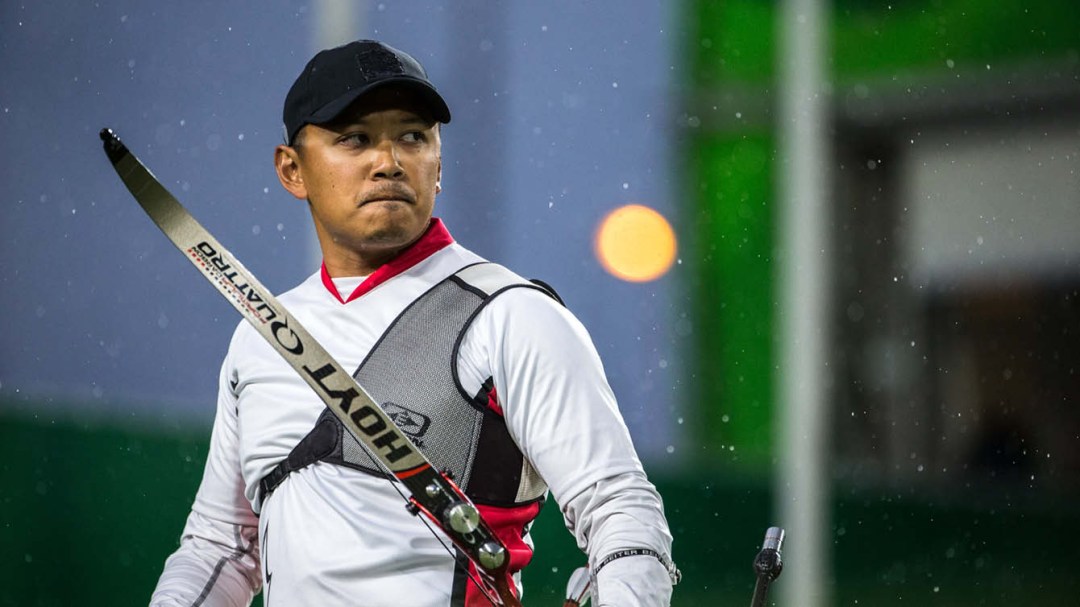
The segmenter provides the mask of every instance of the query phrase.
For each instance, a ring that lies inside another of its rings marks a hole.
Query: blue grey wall
[[[97,131],[111,126],[187,207],[272,290],[284,291],[316,269],[307,209],[280,189],[272,168],[272,149],[280,140],[280,108],[284,93],[318,44],[318,16],[322,3],[262,2],[193,2],[161,6],[129,1],[82,3],[60,10],[50,2],[0,5],[0,132],[7,149],[0,164],[3,202],[0,302],[6,313],[0,355],[0,396],[49,416],[58,408],[105,409],[148,422],[187,416],[210,419],[216,371],[238,316],[202,279],[138,209],[101,154]],[[421,58],[451,105],[455,120],[444,130],[444,189],[436,208],[461,243],[530,277],[552,282],[591,331],[642,454],[660,465],[676,460],[681,413],[680,336],[689,326],[678,266],[664,279],[641,285],[623,283],[603,272],[592,253],[592,233],[603,214],[624,203],[644,203],[679,223],[672,170],[677,45],[674,6],[658,1],[586,3],[433,2],[362,3],[354,15],[356,35],[380,38]]]

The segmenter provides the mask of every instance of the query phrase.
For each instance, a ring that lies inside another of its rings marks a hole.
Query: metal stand
[[[780,576],[782,570],[781,547],[784,537],[784,529],[777,527],[770,527],[766,532],[762,549],[754,559],[753,566],[757,579],[752,600],[751,607],[765,607],[769,584]]]

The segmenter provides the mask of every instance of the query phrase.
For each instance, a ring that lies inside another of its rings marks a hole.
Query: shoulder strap
[[[486,299],[494,296],[509,288],[523,286],[533,288],[545,293],[563,305],[565,304],[553,288],[545,282],[537,279],[526,279],[503,266],[493,262],[482,262],[461,268],[452,278],[464,286],[469,287]]]

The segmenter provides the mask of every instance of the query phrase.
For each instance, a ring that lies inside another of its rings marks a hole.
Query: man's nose
[[[383,142],[377,146],[375,150],[376,158],[373,167],[373,175],[376,178],[391,179],[399,179],[405,175],[404,170],[401,164],[397,149],[393,142]]]

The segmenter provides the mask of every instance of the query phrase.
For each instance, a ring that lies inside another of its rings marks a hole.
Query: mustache
[[[377,200],[384,200],[391,199],[404,200],[410,203],[416,203],[415,194],[403,185],[399,184],[387,184],[367,193],[361,201],[361,204]]]

